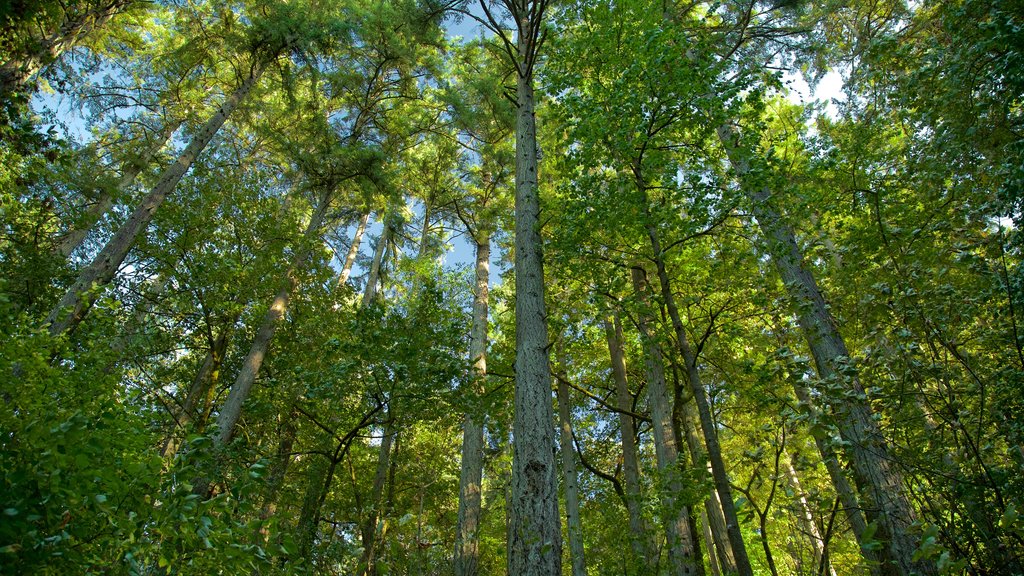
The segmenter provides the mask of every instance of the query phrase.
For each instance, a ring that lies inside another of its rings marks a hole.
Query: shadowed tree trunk
[[[358,224],[344,262],[338,281],[338,287],[342,286],[346,284],[357,256],[363,235],[371,213],[367,211],[362,214]]]

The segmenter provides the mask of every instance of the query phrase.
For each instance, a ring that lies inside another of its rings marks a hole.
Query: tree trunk
[[[197,407],[208,395],[210,388],[216,385],[228,343],[230,330],[229,325],[223,328],[221,332],[211,345],[184,399],[179,411],[164,443],[162,454],[163,458],[169,458],[177,453],[182,436],[190,424],[197,420]]]
[[[89,265],[82,269],[76,281],[50,313],[45,322],[49,327],[50,335],[57,336],[72,332],[84,318],[97,297],[96,288],[106,285],[111,281],[139,236],[144,230],[159,207],[234,110],[248,95],[269,62],[265,60],[257,64],[238,88],[227,98],[196,135],[174,163],[167,167],[154,187],[142,200],[130,216]]]
[[[646,573],[654,571],[657,563],[649,537],[650,528],[643,518],[643,506],[637,450],[635,425],[632,416],[628,413],[633,411],[633,398],[629,390],[623,346],[622,326],[617,312],[610,321],[606,318],[604,323],[613,376],[616,385],[617,403],[619,410],[620,434],[623,456],[623,468],[625,484],[625,497],[630,527],[631,544],[637,563],[643,563]]]
[[[386,247],[389,241],[392,230],[388,218],[384,218],[383,225],[381,234],[377,241],[362,298],[361,307],[366,308],[376,298],[381,268]]]
[[[58,243],[56,252],[61,258],[66,260],[75,250],[81,246],[93,226],[102,219],[113,206],[117,195],[124,192],[132,186],[140,173],[147,168],[152,160],[166,145],[181,124],[182,120],[174,120],[167,125],[157,140],[139,157],[128,161],[123,168],[122,175],[114,190],[104,189],[98,198],[87,210],[83,220],[71,228]]]
[[[810,507],[806,494],[803,490],[791,460],[786,460],[785,469],[788,482],[793,490],[796,499],[798,519],[804,532],[809,539],[812,550],[815,574],[827,574],[831,576],[836,576],[836,572],[828,561],[825,552],[825,543]]]
[[[31,40],[32,50],[17,57],[10,57],[0,65],[0,100],[8,100],[16,93],[25,92],[31,79],[60,57],[65,51],[78,45],[85,36],[107,24],[113,17],[122,12],[131,4],[133,0],[109,0],[103,2],[99,2],[97,6],[82,13],[65,18],[57,28]]]
[[[389,413],[389,419],[383,431],[383,435],[379,451],[379,456],[370,498],[370,510],[366,520],[361,528],[361,535],[363,550],[359,563],[358,573],[362,576],[376,576],[376,562],[379,551],[377,549],[379,531],[383,531],[383,496],[390,466],[391,450],[396,434]]]
[[[523,576],[559,576],[561,572],[561,538],[558,496],[558,484],[553,452],[554,432],[544,286],[537,181],[538,160],[532,67],[542,15],[535,5],[524,0],[517,0],[515,14],[519,31],[516,35],[517,51],[516,167],[515,180],[515,307],[516,329],[514,447],[508,542],[508,573]]]
[[[477,408],[477,401],[483,392],[486,375],[486,350],[488,338],[488,295],[490,244],[490,231],[482,230],[476,234],[476,270],[470,345],[470,357],[473,364],[473,385],[469,392],[471,409],[464,416],[459,502],[454,561],[455,576],[474,576],[478,573],[479,545],[478,533],[482,507],[481,488],[483,467],[484,413]]]
[[[361,240],[371,213],[367,210],[361,217],[356,229],[350,246],[344,262],[343,267],[339,276],[338,285],[340,287],[346,284],[359,251]]]
[[[858,377],[850,374],[851,359],[845,343],[814,278],[804,264],[794,231],[770,202],[771,191],[763,186],[747,182],[751,170],[749,160],[739,146],[739,133],[730,126],[719,126],[717,134],[750,200],[752,211],[767,241],[769,252],[782,279],[813,357],[819,378],[825,381],[833,380],[847,387],[852,394],[830,395],[827,400],[835,411],[836,421],[869,518],[878,522],[877,536],[888,551],[888,560],[902,576],[914,574],[930,575],[938,573],[934,562],[912,559],[921,541],[914,531],[917,515],[907,495],[902,474],[897,467]]]
[[[298,284],[298,275],[311,254],[314,241],[318,236],[330,201],[331,193],[324,193],[312,215],[295,254],[293,261],[286,273],[286,278],[266,313],[241,368],[218,417],[218,432],[214,440],[216,446],[225,446],[231,440],[244,403],[259,372],[278,324],[285,314],[291,292]]]
[[[648,396],[653,426],[657,462],[664,486],[661,505],[670,565],[670,573],[677,576],[702,574],[703,563],[696,555],[696,535],[690,531],[689,508],[679,501],[682,488],[678,464],[679,454],[672,428],[672,411],[669,405],[662,353],[650,330],[650,316],[645,310],[638,317],[638,323],[645,350],[645,369],[648,386]],[[642,269],[632,268],[631,273],[634,290],[645,306],[649,301],[647,281]]]
[[[559,437],[564,478],[564,487],[566,506],[567,533],[568,535],[573,576],[587,576],[583,542],[583,533],[580,515],[579,502],[578,474],[575,461],[576,453],[573,444],[570,400],[568,386],[564,378],[558,378],[557,396],[560,425]]]
[[[702,517],[707,529],[709,555],[714,557],[711,560],[721,564],[721,568],[727,575],[737,572],[735,557],[728,539],[727,528],[717,491],[712,488],[704,502]],[[691,459],[695,466],[703,464],[707,467],[708,473],[712,474],[703,444],[697,432],[699,420],[690,401],[692,393],[687,398],[683,396],[683,386],[678,377],[677,370],[673,369],[675,395],[674,418],[676,426],[685,437]]]
[[[732,491],[723,459],[709,402],[701,380],[697,366],[697,359],[691,348],[676,305],[656,228],[648,223],[647,232],[650,240],[661,288],[661,293],[673,327],[678,347],[683,360],[697,410],[713,475],[714,483],[720,499],[730,544],[736,561],[737,573],[741,576],[752,576],[752,571],[742,538],[732,496]],[[645,198],[644,211],[648,212],[648,205]],[[647,222],[651,221],[647,212]]]

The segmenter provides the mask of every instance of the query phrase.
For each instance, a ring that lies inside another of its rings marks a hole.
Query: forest
[[[8,0],[0,12],[0,574],[262,575],[998,576],[1024,572],[1024,317],[1024,37],[1024,4],[1003,0]]]

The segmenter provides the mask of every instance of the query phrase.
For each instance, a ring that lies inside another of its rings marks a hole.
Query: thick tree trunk
[[[717,134],[750,200],[752,211],[767,241],[769,253],[783,281],[814,360],[818,375],[823,380],[833,380],[849,388],[850,394],[830,394],[827,400],[835,411],[836,423],[844,444],[868,517],[878,522],[877,537],[889,552],[887,560],[902,576],[913,574],[930,575],[938,573],[933,562],[913,559],[921,540],[913,531],[918,516],[907,495],[901,471],[897,467],[858,377],[849,375],[850,354],[815,279],[805,265],[793,230],[770,202],[771,190],[749,181],[750,163],[739,146],[739,133],[730,126],[719,126]]]
[[[82,269],[77,280],[50,313],[45,321],[52,335],[57,336],[72,332],[87,314],[90,307],[97,297],[96,288],[107,284],[111,281],[139,236],[144,230],[159,207],[235,109],[247,96],[268,64],[263,60],[253,68],[248,78],[224,101],[173,164],[166,168],[158,182],[89,265]]]
[[[490,231],[482,230],[476,234],[476,270],[470,344],[470,357],[473,364],[473,384],[469,391],[471,408],[464,416],[459,502],[454,560],[454,571],[456,576],[476,576],[478,572],[479,548],[478,533],[482,507],[481,488],[483,467],[484,413],[476,408],[478,399],[483,392],[486,375],[486,352],[488,337],[488,292],[490,249]]]
[[[63,53],[79,44],[85,36],[107,24],[113,17],[122,12],[131,4],[133,0],[109,0],[97,2],[95,6],[79,14],[66,14],[64,19],[56,29],[45,33],[41,36],[32,40],[32,50],[25,53],[7,58],[0,66],[0,100],[9,100],[15,93],[30,92],[29,83],[35,76],[60,57]]]
[[[697,556],[696,535],[691,532],[689,520],[690,513],[688,507],[679,502],[682,486],[678,468],[679,451],[672,428],[672,411],[669,404],[662,352],[654,338],[650,328],[651,321],[647,312],[641,312],[637,322],[645,348],[645,369],[647,380],[648,396],[653,426],[656,456],[665,487],[662,493],[662,512],[669,558],[670,572],[673,576],[695,575],[703,573],[703,563]],[[631,274],[634,290],[645,306],[649,302],[648,287],[643,269],[633,268]]]
[[[573,576],[587,576],[583,542],[583,533],[579,505],[578,471],[576,465],[576,452],[573,445],[573,435],[571,421],[571,410],[568,386],[564,378],[558,378],[557,392],[560,429],[559,437],[564,481],[564,489],[566,505],[566,520]]]
[[[635,561],[643,564],[648,573],[656,569],[657,559],[652,552],[654,548],[649,536],[650,528],[644,520],[642,495],[640,485],[640,475],[636,442],[636,433],[633,418],[629,413],[633,411],[633,398],[629,390],[623,346],[622,326],[617,313],[610,322],[606,317],[604,323],[613,376],[616,387],[617,408],[619,408],[620,434],[623,456],[623,469],[625,484],[625,498],[629,520],[631,544],[635,557]]]
[[[523,576],[557,576],[561,574],[561,538],[558,497],[558,484],[553,452],[554,432],[544,286],[537,181],[538,161],[532,68],[535,34],[541,15],[535,14],[523,1],[519,3],[517,45],[518,50],[515,199],[515,306],[516,330],[514,445],[508,545],[508,573]]]
[[[114,190],[103,190],[98,198],[87,210],[83,219],[70,229],[58,243],[56,253],[66,260],[85,240],[93,226],[102,219],[113,206],[117,195],[122,193],[132,186],[140,173],[147,168],[152,160],[166,145],[181,124],[182,120],[174,120],[168,124],[162,132],[160,137],[139,157],[131,160],[123,167],[121,176]]]
[[[358,224],[344,262],[338,281],[338,287],[342,286],[346,284],[359,251],[362,238],[370,216],[370,212],[366,210],[361,217]]]
[[[237,377],[221,410],[217,420],[218,432],[214,439],[215,446],[226,446],[233,436],[236,424],[241,415],[242,407],[259,372],[278,324],[285,313],[291,293],[298,283],[298,275],[311,255],[314,241],[319,235],[330,200],[331,193],[325,193],[315,210],[301,239],[292,263],[286,273],[286,278],[266,313]]]

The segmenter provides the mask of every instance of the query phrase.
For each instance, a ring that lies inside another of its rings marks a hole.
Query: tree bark
[[[454,571],[457,576],[476,576],[478,572],[479,552],[479,541],[478,534],[482,505],[481,489],[483,466],[484,412],[477,409],[477,401],[483,392],[486,375],[486,352],[488,337],[488,292],[490,249],[490,231],[482,230],[476,234],[476,268],[470,344],[470,357],[473,364],[473,383],[470,391],[471,407],[464,416],[459,502],[454,560]]]
[[[623,456],[623,469],[625,484],[625,498],[630,527],[631,545],[637,562],[642,562],[647,573],[654,571],[657,563],[655,555],[651,552],[654,548],[649,538],[650,528],[645,521],[642,512],[642,495],[640,485],[640,475],[637,451],[634,418],[628,414],[633,410],[633,398],[629,390],[623,346],[622,326],[617,312],[610,321],[606,318],[604,323],[613,376],[615,382],[617,403],[619,410],[620,434]]]
[[[215,387],[218,380],[229,338],[230,328],[225,326],[212,344],[199,368],[185,397],[171,429],[164,443],[162,454],[163,458],[169,458],[177,453],[183,432],[187,427],[198,419],[197,407],[208,395],[210,388]]]
[[[703,563],[696,556],[696,535],[690,531],[689,508],[679,501],[682,488],[678,466],[679,452],[672,429],[672,411],[669,404],[662,352],[650,329],[651,320],[648,312],[642,311],[638,318],[638,323],[645,350],[645,367],[648,397],[653,425],[656,456],[665,487],[662,491],[662,512],[667,544],[671,574],[679,576],[702,574]],[[644,272],[639,268],[633,268],[630,273],[634,289],[644,307],[649,303],[648,286]]]
[[[377,241],[368,274],[366,286],[365,285],[361,303],[362,308],[368,307],[376,297],[377,293],[377,287],[379,283],[380,271],[383,261],[384,253],[392,232],[388,217],[383,220],[383,226],[381,234]]]
[[[139,157],[128,161],[123,168],[122,174],[114,190],[104,189],[98,198],[87,210],[83,220],[69,230],[59,242],[56,251],[59,256],[66,260],[76,250],[81,246],[90,231],[107,213],[113,206],[117,195],[125,191],[132,186],[140,173],[147,168],[152,159],[163,149],[182,123],[182,120],[174,120],[167,125],[161,133],[161,137],[157,140]]]
[[[361,536],[363,549],[358,571],[361,576],[376,576],[376,561],[379,553],[377,546],[379,539],[378,533],[383,531],[383,496],[390,466],[391,450],[396,434],[389,413],[389,419],[383,431],[383,435],[379,451],[379,456],[370,498],[370,510],[367,518],[361,528]]]
[[[82,269],[76,281],[50,313],[45,321],[51,335],[56,336],[72,332],[84,318],[97,297],[96,288],[106,285],[111,281],[139,236],[149,223],[156,211],[231,114],[247,96],[268,64],[268,59],[256,64],[250,74],[234,92],[227,98],[196,135],[174,163],[167,167],[153,189],[142,200],[130,216],[89,265]]]
[[[883,435],[858,377],[852,373],[850,354],[815,279],[805,265],[792,228],[770,202],[771,190],[751,181],[751,164],[739,144],[739,134],[733,126],[724,125],[717,128],[717,134],[750,202],[753,213],[767,241],[769,253],[783,281],[814,360],[819,378],[846,387],[850,393],[841,395],[825,392],[827,400],[834,410],[837,424],[868,517],[878,523],[877,537],[888,552],[885,562],[903,576],[916,573],[924,576],[937,574],[934,562],[913,559],[920,542],[913,528],[918,516],[907,495],[904,481]]]
[[[237,377],[221,410],[217,420],[218,432],[214,439],[215,446],[226,446],[233,436],[236,424],[241,415],[242,407],[259,372],[278,324],[284,316],[292,290],[297,286],[299,273],[312,253],[313,243],[318,236],[330,202],[331,193],[324,193],[313,213],[302,237],[292,263],[286,273],[286,278],[266,313]]]
[[[18,56],[11,56],[0,65],[0,100],[8,100],[15,94],[26,91],[31,79],[60,57],[66,51],[78,45],[85,36],[107,24],[113,17],[122,12],[131,4],[133,0],[111,0],[98,2],[96,6],[80,14],[66,15],[58,27],[30,40],[33,49]]]
[[[367,210],[361,216],[345,259],[338,281],[338,286],[340,287],[346,284],[359,251],[361,240],[371,213]]]
[[[542,257],[542,248],[538,183],[538,157],[532,67],[545,2],[534,3],[527,0],[510,0],[507,4],[511,9],[519,27],[515,38],[517,83],[515,203],[515,307],[516,329],[514,445],[508,544],[508,573],[524,576],[557,576],[561,574],[561,539],[557,475],[554,459],[554,432]]]
[[[785,464],[786,477],[794,493],[796,499],[798,519],[811,544],[814,564],[815,574],[827,574],[831,576],[836,576],[836,572],[825,554],[825,543],[810,507],[806,494],[803,490],[796,472],[791,460],[787,460]]]
[[[583,542],[583,535],[579,505],[578,472],[576,466],[576,452],[573,445],[573,435],[571,421],[571,410],[568,386],[564,378],[558,378],[557,390],[560,431],[559,435],[564,481],[564,487],[566,506],[566,520],[573,576],[587,576]]]

